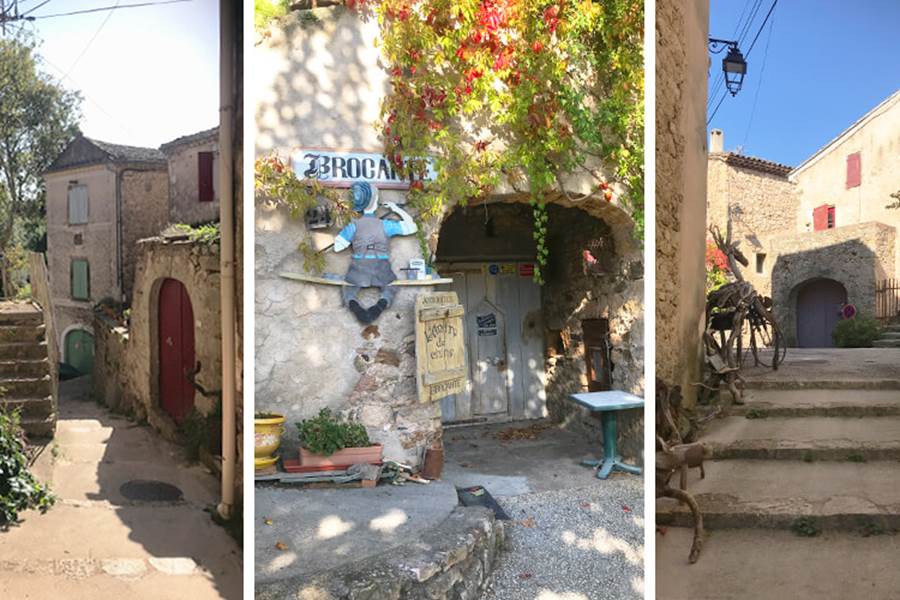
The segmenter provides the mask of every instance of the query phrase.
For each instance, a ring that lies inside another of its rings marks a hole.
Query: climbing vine
[[[390,91],[382,101],[380,123],[386,154],[397,172],[411,181],[409,202],[422,222],[439,216],[455,205],[482,200],[500,189],[528,193],[532,207],[537,257],[536,280],[542,283],[547,259],[548,200],[564,195],[573,203],[614,202],[632,214],[637,239],[643,239],[644,214],[643,189],[643,0],[346,0],[345,5],[363,18],[376,18],[380,26],[379,46],[390,78]],[[265,196],[287,206],[296,218],[324,198],[327,204],[348,207],[336,191],[314,182],[287,176],[285,163],[273,155],[257,161],[257,189]],[[587,192],[574,197],[562,183],[577,178],[589,182]],[[310,248],[300,248],[311,267],[321,255]]]
[[[565,177],[584,173],[593,183],[589,194],[569,200],[587,202],[616,201],[632,213],[639,238],[643,233],[643,2],[639,0],[574,1],[472,0],[357,0],[347,4],[358,11],[376,15],[381,26],[381,49],[390,73],[391,91],[383,101],[381,126],[387,155],[398,171],[413,181],[409,199],[424,218],[441,214],[447,207],[486,197],[501,184],[530,193],[539,266],[546,265],[547,200],[552,193],[566,193],[562,183]],[[433,158],[433,179],[427,179],[428,157]]]

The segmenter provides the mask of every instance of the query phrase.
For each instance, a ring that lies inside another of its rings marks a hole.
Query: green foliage
[[[815,518],[806,516],[797,518],[791,525],[791,530],[797,535],[803,537],[813,537],[817,536],[822,532]]]
[[[530,194],[534,213],[534,234],[539,247],[538,266],[545,267],[546,204],[554,194],[565,193],[561,182],[570,175],[587,173],[593,184],[590,195],[576,199],[581,202],[616,202],[633,216],[637,238],[643,236],[643,2],[637,0],[546,2],[475,0],[425,0],[412,6],[404,0],[365,0],[352,3],[374,11],[381,26],[381,49],[391,75],[391,91],[382,104],[382,126],[386,153],[397,171],[414,181],[409,200],[424,219],[438,216],[451,207],[486,197],[502,182]],[[428,157],[434,157],[435,180],[424,182]],[[542,282],[541,267],[534,274]]]
[[[802,455],[802,460],[807,463],[811,463],[814,462],[814,457],[812,453],[808,451],[807,451]]]
[[[371,445],[366,429],[361,423],[342,422],[335,418],[329,409],[323,408],[316,418],[304,420],[296,424],[299,431],[299,440],[302,447],[315,454],[329,456],[342,449],[349,448],[365,447]]]
[[[11,413],[0,411],[0,528],[5,528],[18,521],[19,513],[28,509],[37,509],[44,514],[55,502],[55,498],[47,486],[39,483],[29,470],[27,457],[25,452],[26,444],[23,432],[20,426],[20,418],[17,412]]]
[[[896,530],[887,528],[882,524],[870,518],[869,519],[865,519],[860,528],[859,532],[861,536],[865,537],[880,536],[890,534],[892,535],[897,533]]]
[[[216,244],[220,241],[221,235],[220,224],[216,222],[197,225],[192,225],[180,223],[171,225],[164,233],[185,234],[193,242],[208,246]]]
[[[289,11],[290,5],[290,0],[254,0],[254,25],[257,32],[261,32],[267,28],[272,20],[282,17]]]
[[[877,320],[873,318],[857,315],[856,317],[839,321],[836,325],[832,333],[833,338],[837,347],[848,348],[857,348],[872,347],[874,340],[878,338],[881,331],[881,327]]]
[[[43,236],[42,228],[33,222],[43,215],[45,201],[42,174],[78,132],[77,125],[80,115],[80,94],[61,88],[55,78],[39,70],[40,59],[34,38],[23,34],[0,39],[0,250],[6,250],[12,238],[15,220],[22,219],[24,246],[34,248]]]
[[[202,449],[209,447],[209,437],[206,417],[194,408],[180,425],[178,429],[187,458],[193,461],[198,460]]]
[[[745,415],[745,418],[750,419],[760,419],[769,417],[767,411],[753,408],[748,410]]]
[[[846,460],[849,462],[860,463],[864,463],[868,461],[865,456],[859,453],[852,453],[848,455]]]

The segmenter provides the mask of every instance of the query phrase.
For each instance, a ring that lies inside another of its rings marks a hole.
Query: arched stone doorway
[[[94,354],[94,337],[91,331],[81,326],[71,326],[63,335],[63,362],[70,366],[82,375],[89,374],[93,372]]]
[[[833,347],[832,333],[836,324],[841,318],[841,308],[847,301],[847,290],[841,283],[835,280],[826,278],[818,278],[804,282],[798,287],[796,304],[797,326],[797,342],[799,347],[812,348],[820,348]]]
[[[163,410],[179,425],[194,408],[195,390],[188,376],[195,368],[195,350],[193,309],[189,295],[184,285],[176,279],[167,278],[163,281],[159,291],[158,312],[159,386],[159,403]]]

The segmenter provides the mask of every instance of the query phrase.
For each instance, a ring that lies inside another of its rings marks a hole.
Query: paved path
[[[205,510],[217,502],[218,480],[200,466],[184,464],[179,448],[161,439],[151,430],[114,415],[83,398],[83,379],[61,385],[60,417],[56,439],[44,448],[34,470],[42,479],[49,480],[59,502],[45,515],[27,512],[21,524],[0,535],[0,597],[21,600],[91,600],[107,598],[171,600],[241,599],[242,591],[241,553],[237,544],[222,528],[214,524]],[[172,502],[148,502],[128,500],[119,490],[123,483],[137,479],[162,481],[180,488],[184,500]]]
[[[733,407],[728,415],[711,423],[701,436],[714,458],[706,466],[706,479],[700,481],[697,469],[690,472],[688,487],[698,501],[709,535],[697,565],[688,565],[692,521],[686,508],[669,499],[657,500],[657,521],[670,527],[657,536],[657,597],[661,600],[747,600],[759,598],[790,598],[794,600],[897,599],[898,579],[890,565],[900,546],[900,456],[900,356],[895,349],[827,350],[789,350],[788,360],[780,371],[751,370],[745,407]]]
[[[618,473],[603,481],[596,479],[592,470],[581,466],[580,459],[597,457],[602,451],[600,443],[554,426],[543,429],[539,425],[534,438],[503,441],[503,432],[518,431],[528,432],[535,422],[452,429],[445,432],[446,463],[444,479],[460,487],[483,484],[513,520],[508,529],[509,549],[503,554],[484,600],[638,600],[643,598],[643,550],[644,530],[642,477]]]

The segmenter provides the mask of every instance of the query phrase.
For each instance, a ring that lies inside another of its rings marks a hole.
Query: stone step
[[[34,417],[26,416],[22,417],[21,425],[27,436],[31,440],[52,438],[55,432],[57,419],[56,413],[45,416],[38,416]]]
[[[861,378],[837,378],[831,379],[820,376],[810,380],[792,379],[788,380],[766,379],[746,379],[745,390],[833,390],[837,389],[850,390],[900,390],[900,372],[896,377],[888,378],[879,377]]]
[[[40,342],[44,340],[45,336],[45,327],[42,323],[38,325],[8,325],[0,326],[0,344],[20,342]]]
[[[900,392],[894,390],[801,389],[796,390],[747,390],[744,397],[745,405],[733,405],[730,409],[730,415],[740,416],[791,417],[813,416],[836,417],[889,416],[900,416]]]
[[[891,329],[886,329],[888,330],[883,330],[879,337],[882,339],[900,339],[900,329],[895,330]]]
[[[41,398],[36,397],[32,398],[21,398],[17,399],[5,398],[0,399],[0,410],[5,410],[9,411],[16,410],[20,410],[23,418],[36,417],[45,418],[52,415],[54,410],[54,405],[52,396],[48,396]]]
[[[900,460],[900,417],[789,417],[747,418],[743,416],[731,416],[713,421],[701,438],[710,450],[713,458],[720,459],[833,460],[842,461],[854,456],[857,460]]]
[[[50,374],[50,361],[46,358],[41,359],[19,360],[0,360],[0,378],[33,377],[40,377]]]
[[[820,530],[866,531],[873,533],[880,531],[900,530],[900,463],[889,461],[863,463],[827,461],[822,462],[739,460],[711,461],[705,464],[706,478],[701,480],[698,468],[690,470],[687,490],[694,495],[704,516],[704,524],[708,529],[745,528],[793,529],[801,518]],[[657,500],[657,523],[692,527],[692,518],[688,509],[668,497]],[[677,478],[673,478],[670,485],[677,485]]]
[[[900,339],[878,339],[872,342],[873,347],[880,348],[900,348]]]
[[[656,534],[656,568],[657,596],[660,600],[738,600],[742,599],[847,600],[851,599],[894,600],[900,587],[900,573],[895,566],[900,551],[900,535],[873,535],[862,538],[858,533],[828,532],[813,538],[800,537],[791,532],[753,529],[711,531],[697,563],[690,565],[687,559],[693,533],[690,529],[671,527],[662,535]]]
[[[20,342],[12,343],[0,344],[0,361],[17,360],[31,360],[45,358],[48,356],[46,342],[36,343],[25,343]]]
[[[52,386],[50,376],[48,375],[41,377],[30,377],[8,378],[0,377],[0,398],[9,399],[23,399],[39,397],[44,397],[52,394]]]
[[[31,325],[38,325],[43,323],[43,314],[41,310],[30,303],[22,302],[0,302],[0,326]]]

